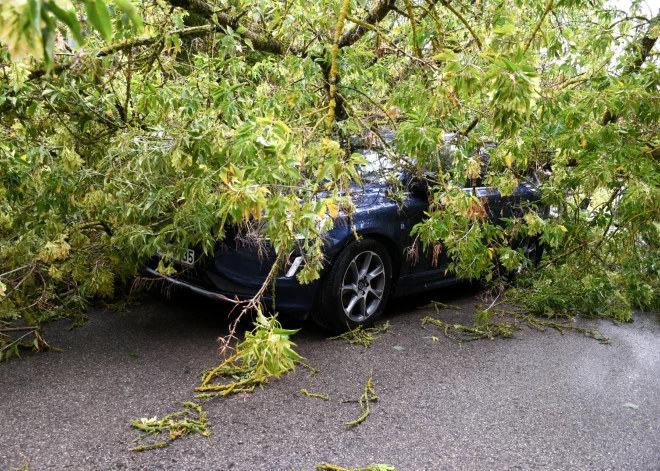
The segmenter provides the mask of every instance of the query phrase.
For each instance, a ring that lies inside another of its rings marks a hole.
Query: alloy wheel
[[[357,255],[348,266],[343,277],[341,292],[341,300],[345,315],[352,321],[361,322],[373,314],[378,308],[382,301],[386,279],[383,261],[377,253],[370,251],[366,251]]]
[[[537,260],[538,242],[532,237],[528,236],[522,239],[518,247],[523,250],[523,254],[531,263],[533,268],[536,264]],[[520,273],[522,270],[522,266],[518,270]]]

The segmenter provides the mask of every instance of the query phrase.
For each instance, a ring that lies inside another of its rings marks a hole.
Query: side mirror
[[[431,185],[428,179],[423,176],[418,176],[410,174],[404,174],[403,177],[404,187],[410,192],[414,194],[419,194],[427,196],[429,192]]]

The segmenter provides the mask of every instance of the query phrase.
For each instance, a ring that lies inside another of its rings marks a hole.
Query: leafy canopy
[[[0,273],[0,315],[4,320],[24,316],[32,323],[84,310],[90,300],[113,297],[116,287],[129,283],[156,250],[165,255],[159,270],[172,273],[171,260],[193,245],[208,252],[229,233],[260,231],[277,253],[286,254],[302,243],[306,262],[298,277],[303,283],[317,279],[322,266],[321,233],[352,215],[350,180],[359,180],[361,157],[340,144],[353,135],[371,136],[377,143],[380,128],[394,128],[398,132],[389,152],[395,169],[419,172],[435,167],[447,133],[454,133],[454,160],[435,174],[427,219],[412,230],[418,241],[412,250],[447,250],[460,277],[490,277],[502,267],[515,270],[525,260],[515,242],[525,235],[539,236],[549,249],[540,271],[518,289],[537,311],[596,312],[627,320],[631,308],[658,305],[660,171],[657,37],[660,23],[642,2],[634,1],[627,13],[604,1],[478,0],[467,4],[446,0],[358,0],[305,2],[260,0],[201,0],[115,1],[13,0],[0,5]],[[530,206],[501,228],[483,219],[482,201],[462,189],[468,178],[482,177],[505,196],[532,171],[542,179],[543,202],[554,209],[545,221]],[[493,142],[497,142],[486,169],[474,153]],[[404,189],[394,184],[391,197],[401,200]]]

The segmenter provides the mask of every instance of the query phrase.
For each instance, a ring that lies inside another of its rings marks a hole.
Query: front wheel
[[[329,329],[342,332],[361,326],[372,326],[382,314],[389,297],[392,279],[392,270],[390,257],[386,248],[374,239],[363,239],[350,243],[339,255],[337,259],[324,278],[320,287],[313,317],[318,324]]]
[[[522,263],[516,268],[512,269],[508,269],[500,265],[498,265],[499,272],[504,279],[510,282],[514,280],[516,276],[524,271],[526,267],[536,268],[540,263],[543,251],[543,246],[540,242],[538,237],[534,236],[525,236],[515,241],[512,247],[515,250],[521,250],[523,255],[527,259],[527,263]]]
[[[543,247],[539,241],[539,237],[528,236],[523,238],[517,248],[521,248],[525,257],[531,263],[532,267],[537,267],[541,261],[541,257],[543,254]]]
[[[523,255],[529,260],[531,267],[535,268],[538,266],[541,260],[543,249],[538,237],[534,236],[526,236],[521,240],[517,246],[518,249],[522,249]],[[520,271],[522,267],[518,270]]]

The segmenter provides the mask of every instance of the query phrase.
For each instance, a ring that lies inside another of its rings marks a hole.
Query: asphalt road
[[[313,470],[320,462],[355,468],[376,462],[394,465],[397,471],[455,469],[569,469],[660,469],[660,321],[657,314],[637,314],[635,324],[617,325],[602,321],[580,321],[583,325],[597,328],[612,341],[607,346],[576,333],[521,331],[514,338],[466,343],[460,348],[431,327],[420,329],[420,319],[433,312],[415,308],[432,298],[464,307],[462,311],[442,311],[442,319],[470,323],[478,300],[475,290],[465,287],[438,291],[424,297],[405,298],[387,309],[393,335],[386,334],[363,354],[362,347],[325,339],[326,335],[310,324],[284,320],[286,326],[304,328],[295,337],[298,352],[321,371],[313,377],[304,368],[269,383],[264,391],[214,400],[204,405],[212,428],[212,437],[191,436],[174,442],[169,448],[140,453],[129,451],[137,434],[129,427],[131,418],[160,416],[181,408],[181,402],[191,399],[201,371],[218,363],[216,338],[227,331],[226,308],[191,294],[169,301],[155,295],[126,313],[92,312],[90,324],[69,332],[67,321],[55,323],[46,330],[49,342],[64,349],[64,353],[25,354],[21,360],[0,364],[0,470],[21,466],[27,457],[32,471],[56,469],[95,470]],[[342,423],[360,416],[358,405],[339,401],[358,398],[372,369],[378,398],[365,422],[350,430]],[[329,395],[328,402],[301,395],[302,388]]]

